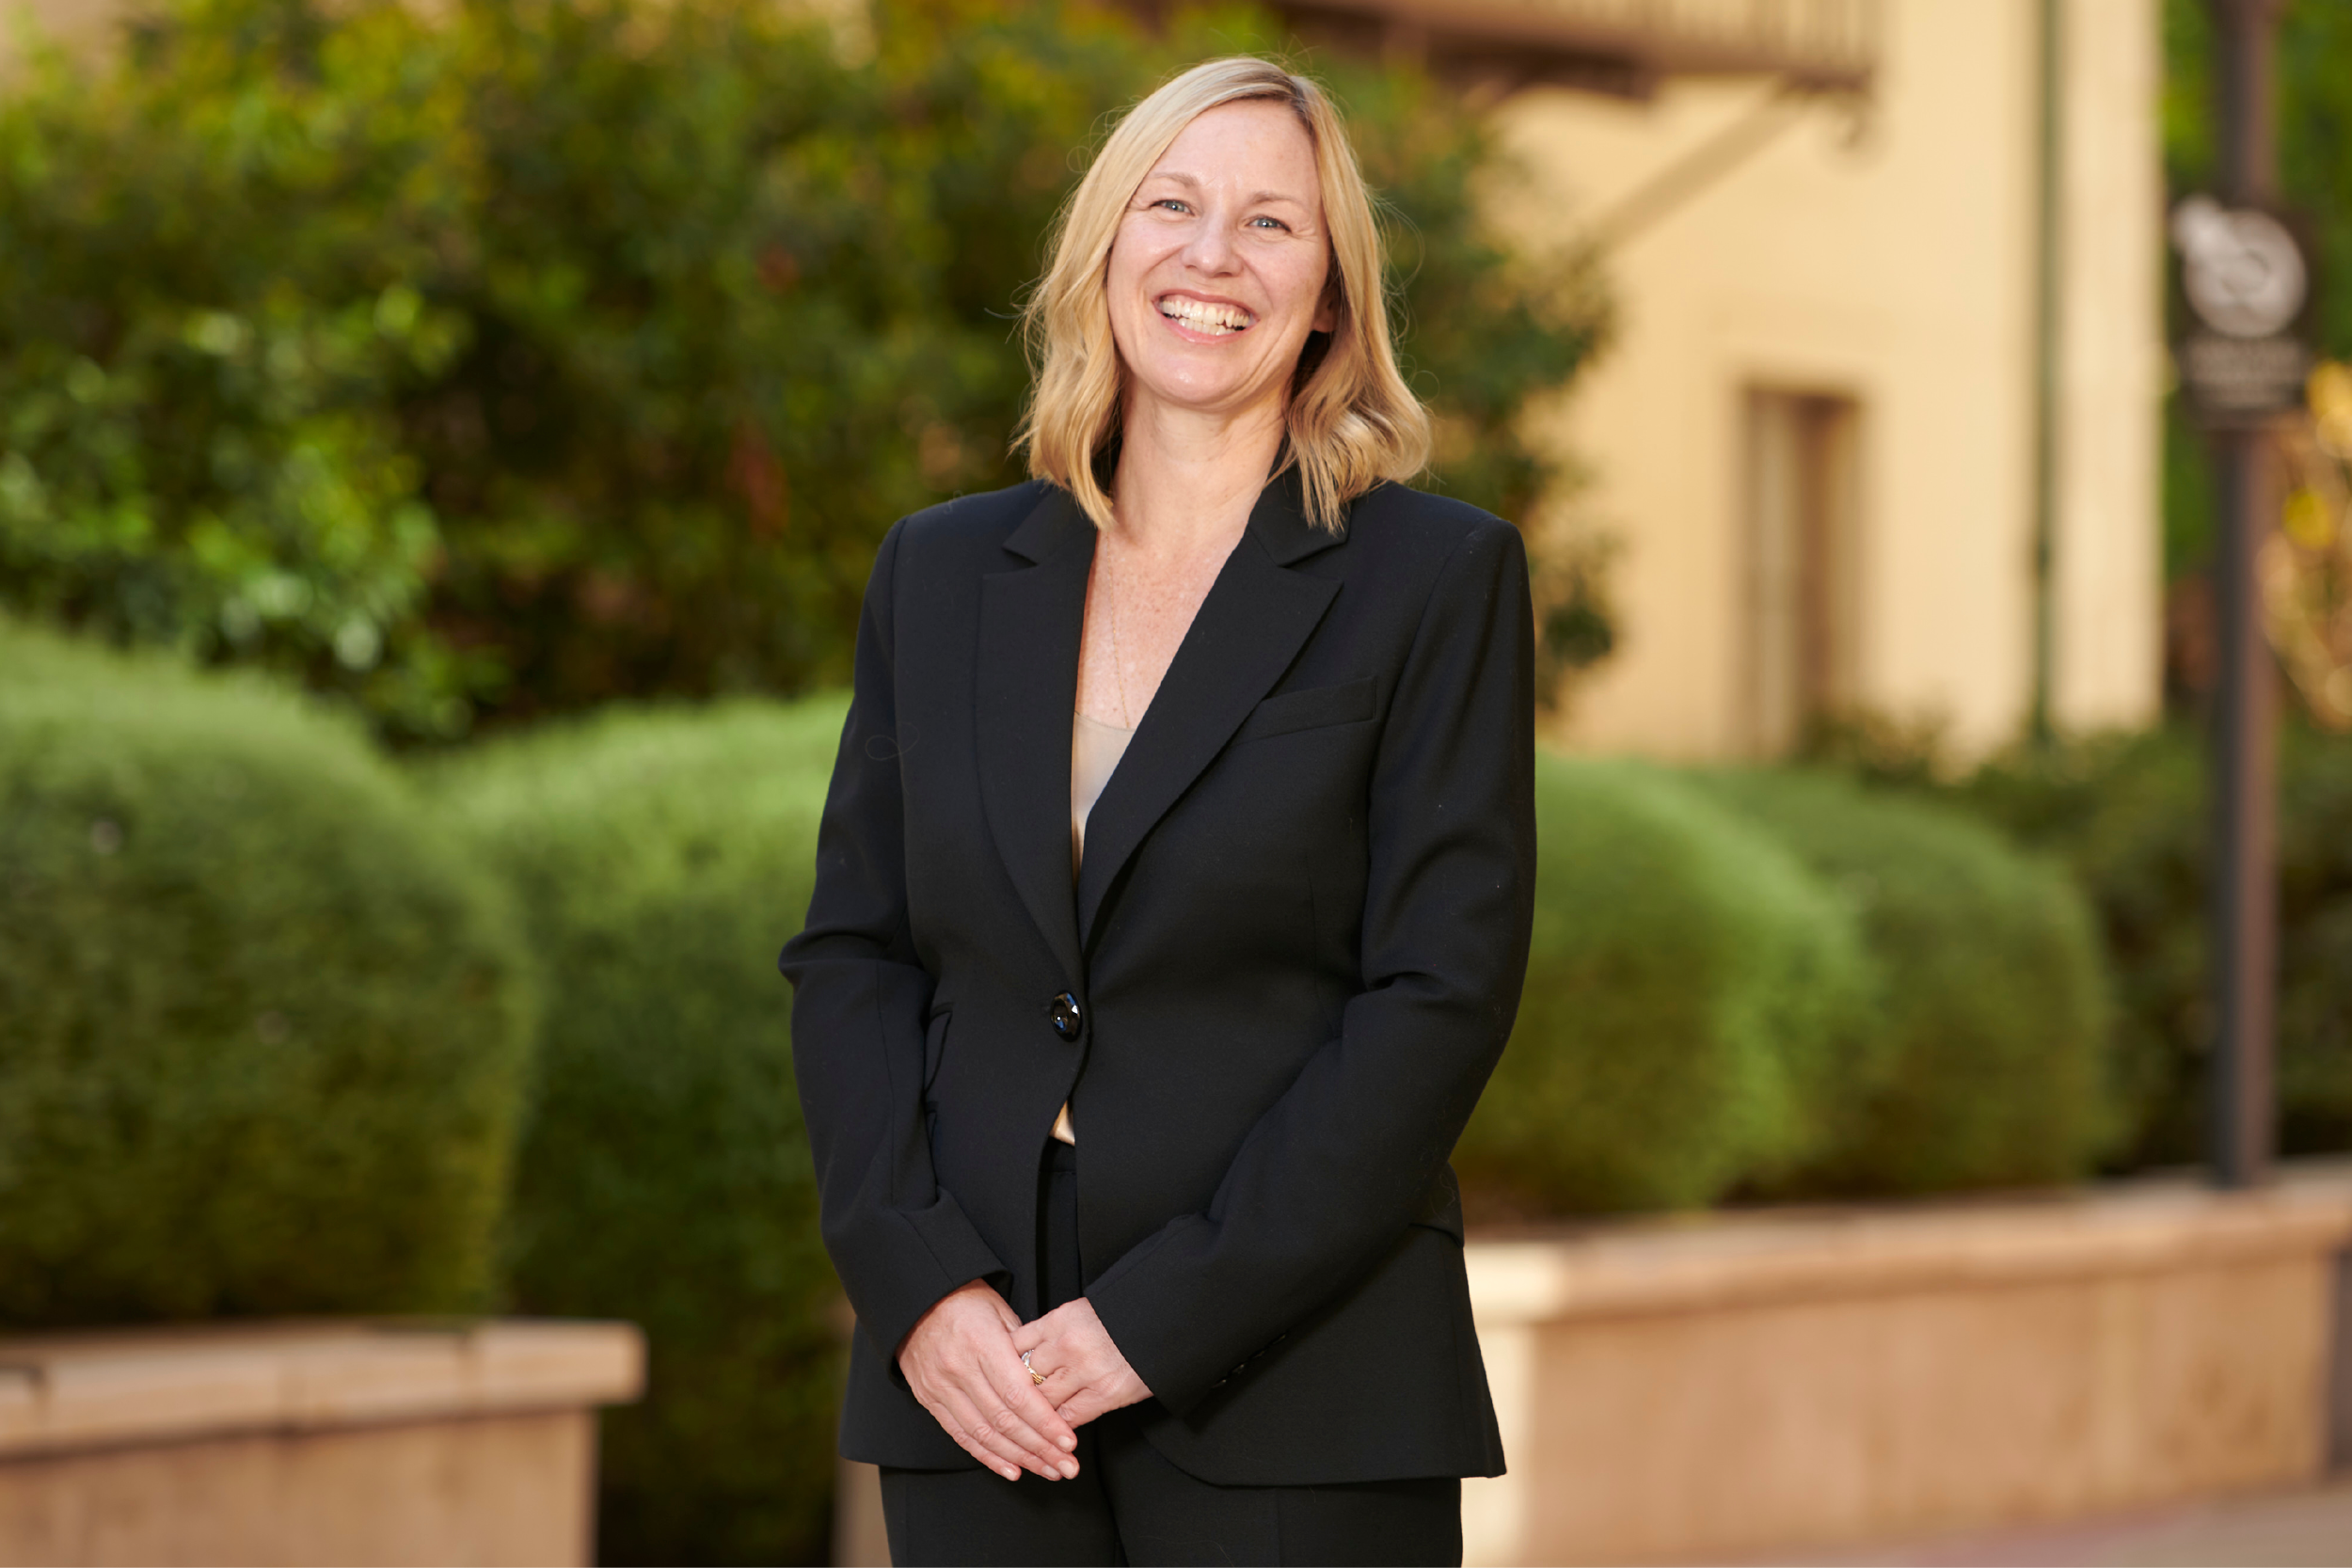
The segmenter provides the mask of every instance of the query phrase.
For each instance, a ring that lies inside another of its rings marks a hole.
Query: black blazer
[[[894,1349],[938,1298],[976,1277],[992,1280],[1025,1319],[1035,1316],[1040,1157],[1065,1098],[1077,1129],[1079,1233],[1087,1296],[1155,1399],[1144,1407],[1148,1438],[1179,1467],[1214,1483],[1290,1484],[1500,1473],[1503,1461],[1468,1302],[1458,1192],[1446,1160],[1509,1034],[1527,958],[1534,879],[1532,626],[1523,544],[1516,529],[1468,505],[1387,484],[1355,501],[1343,537],[1310,528],[1290,478],[1267,486],[1090,817],[1074,891],[1070,847],[1071,736],[1083,609],[1096,531],[1062,490],[1038,483],[957,500],[901,520],[880,546],[859,630],[853,696],[821,825],[815,892],[804,930],[786,946],[797,1078],[818,1173],[823,1235],[858,1317],[841,1443],[851,1459],[945,1469],[972,1464],[912,1397]]]

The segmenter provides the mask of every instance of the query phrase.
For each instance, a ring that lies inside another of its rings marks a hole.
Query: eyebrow
[[[1279,191],[1262,190],[1250,195],[1249,203],[1268,201],[1282,201],[1304,207],[1309,204],[1301,198]],[[1196,190],[1200,189],[1202,183],[1197,176],[1178,171],[1155,171],[1145,178],[1171,181]]]

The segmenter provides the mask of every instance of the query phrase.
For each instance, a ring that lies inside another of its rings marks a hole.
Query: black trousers
[[[1010,1482],[979,1466],[952,1471],[881,1470],[882,1493],[893,1562],[903,1568],[918,1564],[1459,1564],[1461,1554],[1460,1481],[1451,1477],[1320,1486],[1228,1487],[1199,1481],[1163,1459],[1140,1433],[1136,1406],[1079,1428],[1079,1477],[1051,1483],[1026,1473]],[[1082,1293],[1076,1231],[1075,1150],[1050,1141],[1040,1205],[1041,1294],[1050,1309]]]

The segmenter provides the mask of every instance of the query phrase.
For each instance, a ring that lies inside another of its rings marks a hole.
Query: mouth
[[[1250,312],[1237,306],[1221,304],[1172,295],[1156,300],[1155,307],[1165,318],[1194,332],[1210,337],[1227,336],[1248,330],[1257,320]]]

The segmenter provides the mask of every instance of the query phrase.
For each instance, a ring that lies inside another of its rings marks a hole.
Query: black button
[[[1075,1041],[1083,1031],[1083,1015],[1077,999],[1073,993],[1066,990],[1053,997],[1048,1006],[1048,1013],[1053,1028],[1059,1037],[1067,1041]]]

